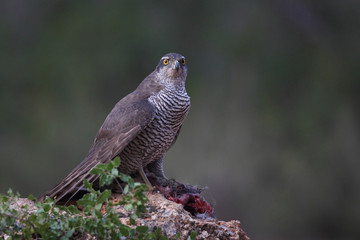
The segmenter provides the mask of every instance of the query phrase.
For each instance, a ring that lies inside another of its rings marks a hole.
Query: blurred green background
[[[206,198],[214,204],[218,218],[224,220],[239,219],[248,235],[254,239],[353,239],[360,234],[360,158],[360,1],[260,1],[44,1],[6,0],[0,3],[0,193],[11,188],[26,196],[31,193],[38,196],[55,185],[85,157],[99,127],[116,102],[133,90],[154,69],[162,55],[168,52],[178,52],[186,56],[189,70],[187,88],[192,100],[192,108],[176,144],[167,155],[164,168],[167,176],[185,182],[208,187]]]

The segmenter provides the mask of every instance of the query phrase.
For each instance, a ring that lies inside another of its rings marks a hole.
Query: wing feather
[[[42,199],[46,196],[50,196],[52,198],[56,197],[57,201],[61,200],[65,195],[72,194],[73,197],[83,186],[83,180],[87,179],[92,182],[97,178],[90,174],[90,172],[94,167],[100,163],[107,163],[120,154],[123,149],[151,122],[154,116],[154,108],[147,99],[136,100],[132,93],[127,96],[118,102],[105,120],[103,124],[98,132],[93,144],[86,158],[74,169],[69,173],[67,177],[58,184],[52,189],[43,195],[40,199]]]

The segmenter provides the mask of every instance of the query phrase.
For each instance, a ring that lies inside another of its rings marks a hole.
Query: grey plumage
[[[147,167],[149,171],[160,177],[164,177],[163,166],[163,159],[167,151],[174,143],[179,133],[183,121],[188,113],[190,106],[190,99],[185,89],[185,82],[187,74],[187,66],[185,63],[185,59],[182,55],[175,53],[169,53],[162,57],[155,70],[139,84],[136,90],[125,97],[118,102],[107,117],[99,130],[86,158],[63,180],[52,189],[42,196],[56,197],[58,201],[68,194],[75,194],[83,185],[83,180],[86,179],[93,183],[96,179],[96,176],[89,173],[98,163],[107,163],[117,156],[120,156],[121,164],[118,171],[128,174],[134,173],[141,168]]]

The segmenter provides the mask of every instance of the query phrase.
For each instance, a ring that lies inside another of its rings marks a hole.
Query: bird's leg
[[[172,185],[171,181],[164,175],[163,166],[163,162],[164,156],[161,156],[161,157],[155,160],[146,166],[149,171],[149,175],[147,176],[151,177],[153,183],[155,188],[159,190],[160,192],[164,192],[164,186],[168,186]]]
[[[164,156],[160,157],[162,158],[157,159],[151,163],[147,165],[148,170],[152,173],[156,175],[158,178],[167,179],[165,175],[164,176],[163,166],[163,162]]]
[[[152,191],[153,189],[153,187],[147,177],[143,169],[143,167],[140,167],[138,170],[138,171],[146,185],[147,185],[148,189],[148,190]]]

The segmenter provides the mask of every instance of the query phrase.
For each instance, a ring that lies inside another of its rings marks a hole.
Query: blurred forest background
[[[208,187],[206,195],[208,200],[214,203],[218,218],[224,220],[239,219],[248,235],[254,239],[353,239],[360,234],[360,105],[360,1],[287,1],[283,0],[223,1],[45,1],[6,0],[0,2],[0,192],[6,192],[10,187],[25,196],[31,193],[38,196],[55,185],[85,157],[99,127],[116,102],[133,90],[154,69],[162,55],[168,52],[178,52],[186,56],[189,70],[187,88],[192,100],[192,108],[176,144],[167,155],[164,168],[167,176],[181,181]]]

